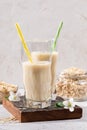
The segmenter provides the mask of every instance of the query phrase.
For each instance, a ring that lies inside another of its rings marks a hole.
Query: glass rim
[[[26,43],[30,42],[34,43],[38,42],[36,43],[44,43],[51,42],[52,44],[53,40],[54,39],[48,39],[50,40],[45,39],[44,41],[44,39],[40,40],[39,39],[35,39],[33,40],[26,40]]]

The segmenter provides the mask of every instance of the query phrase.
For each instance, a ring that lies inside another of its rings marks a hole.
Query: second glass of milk
[[[56,81],[57,67],[58,54],[57,49],[53,52],[52,52],[51,48],[53,41],[40,41],[42,42],[39,41],[35,42],[37,41],[34,41],[30,42],[29,46],[31,50],[32,57],[34,61],[46,61],[51,60],[51,80],[52,94],[52,99],[55,100],[56,96],[55,92],[56,90]],[[50,55],[51,53],[51,57]]]
[[[40,42],[36,41],[38,42],[28,42],[28,46],[31,52],[33,63],[30,63],[27,58],[23,50],[22,51],[22,55],[21,53],[23,64],[22,62],[23,74],[23,81],[25,90],[26,106],[26,107],[35,108],[43,108],[47,107],[51,105],[52,91],[52,78],[51,69],[52,71],[51,65],[52,61],[51,46],[51,41]]]

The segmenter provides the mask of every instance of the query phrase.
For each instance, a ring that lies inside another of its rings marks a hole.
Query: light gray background
[[[68,67],[74,66],[79,67],[85,69],[87,69],[87,0],[0,0],[0,80],[3,80],[7,82],[12,83],[18,84],[18,86],[22,87],[22,70],[20,60],[20,41],[15,28],[15,24],[17,21],[20,25],[23,31],[25,38],[26,39],[30,40],[41,39],[39,40],[51,39],[53,38],[56,32],[59,23],[63,20],[64,24],[61,35],[58,42],[58,49],[59,55],[58,66],[57,70],[59,72]]]

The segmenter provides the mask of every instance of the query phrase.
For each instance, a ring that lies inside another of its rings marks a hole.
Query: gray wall
[[[17,21],[20,25],[23,31],[25,38],[29,40],[36,39],[44,40],[47,39],[52,39],[54,36],[56,32],[59,22],[63,20],[64,24],[62,32],[60,38],[58,42],[58,50],[59,54],[58,67],[58,72],[62,71],[65,68],[73,66],[79,67],[85,69],[87,69],[87,21],[87,0],[0,0],[0,80],[3,80],[8,82],[18,84],[21,88],[22,86],[22,70],[20,60],[20,41],[15,28],[15,24]]]

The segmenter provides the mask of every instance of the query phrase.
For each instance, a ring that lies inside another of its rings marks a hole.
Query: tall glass
[[[31,52],[33,63],[30,63],[27,58],[22,48],[22,55],[21,53],[23,64],[22,62],[23,70],[23,80],[25,91],[26,105],[27,107],[38,108],[43,108],[47,107],[51,105],[52,90],[51,83],[51,50],[50,45],[51,47],[51,43],[50,41],[47,41],[43,42],[29,42],[27,43],[29,48]],[[39,57],[43,60],[37,60],[38,58]]]
[[[57,71],[57,67],[58,53],[56,48],[56,51],[52,52],[51,49],[51,48],[53,41],[47,41],[45,42],[29,42],[29,45],[32,52],[31,55],[32,53],[32,57],[34,61],[44,61],[49,60],[50,56],[49,49],[51,52],[51,78],[52,76],[51,81],[52,93],[52,97],[54,98],[51,98],[55,100],[56,94],[55,95],[56,85],[56,79]],[[38,43],[39,46],[37,46]],[[46,52],[43,51],[44,49],[45,51]],[[39,50],[41,51],[38,51]]]

